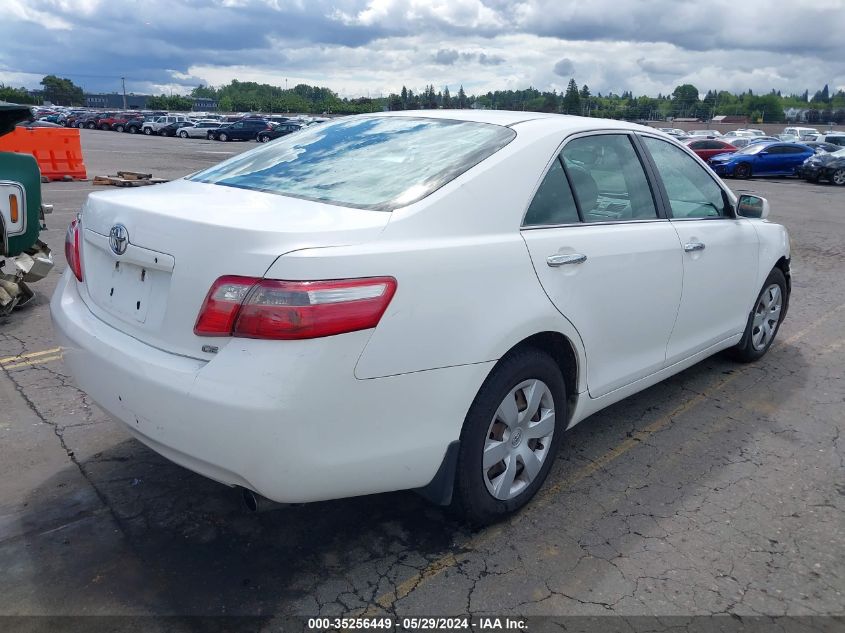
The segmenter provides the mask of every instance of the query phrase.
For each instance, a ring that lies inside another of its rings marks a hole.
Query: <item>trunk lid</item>
[[[82,214],[83,299],[94,314],[117,329],[159,349],[196,358],[210,358],[214,355],[202,351],[203,345],[225,346],[231,339],[198,337],[192,332],[202,303],[213,282],[222,275],[261,277],[279,256],[298,249],[358,244],[376,239],[392,216],[389,212],[353,209],[238,188],[180,180],[166,184],[90,194]],[[110,231],[118,225],[123,227],[110,240]]]

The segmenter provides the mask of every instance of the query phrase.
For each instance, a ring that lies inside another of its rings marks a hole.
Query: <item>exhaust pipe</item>
[[[242,504],[249,513],[260,513],[287,507],[299,506],[304,504],[289,504],[276,502],[261,496],[246,488],[240,487]]]

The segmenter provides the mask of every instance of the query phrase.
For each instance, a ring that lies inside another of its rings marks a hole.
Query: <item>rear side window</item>
[[[550,168],[533,199],[525,217],[524,226],[554,225],[578,223],[579,219],[576,205],[559,157],[557,157]]]
[[[656,219],[657,213],[652,193],[641,163],[628,136],[623,134],[610,134],[589,136],[575,139],[566,144],[561,154],[567,174],[574,190],[583,222],[593,222]]]
[[[391,210],[420,200],[502,148],[516,136],[511,128],[483,123],[409,117],[355,117],[308,127],[295,134],[288,135],[275,142],[237,156],[189,178],[195,181],[262,191],[345,206],[378,210]]]
[[[650,137],[641,137],[652,157],[665,187],[674,218],[692,218],[721,217],[729,215],[726,200],[722,190],[699,163],[682,150],[667,142]]]

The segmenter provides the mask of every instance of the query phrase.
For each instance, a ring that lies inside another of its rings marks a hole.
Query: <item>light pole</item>
[[[127,110],[127,102],[125,84],[125,77],[121,77],[122,82],[123,98],[123,107],[124,111]]]

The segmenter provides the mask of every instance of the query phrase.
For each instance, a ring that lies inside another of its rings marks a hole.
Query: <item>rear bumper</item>
[[[368,331],[305,341],[259,341],[241,338],[224,347],[211,362],[182,357],[151,347],[106,324],[91,313],[78,294],[76,281],[64,274],[51,301],[52,316],[64,353],[65,362],[80,387],[142,442],[174,462],[223,483],[244,486],[278,502],[306,502],[426,486],[435,475],[451,442],[458,439],[465,414],[493,363],[460,366],[368,380],[355,379],[352,370],[369,337]]]

